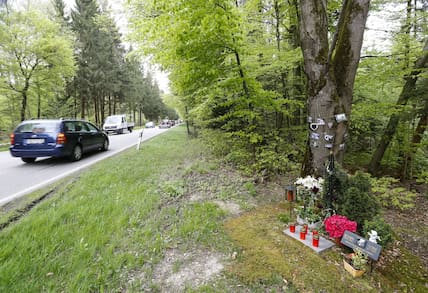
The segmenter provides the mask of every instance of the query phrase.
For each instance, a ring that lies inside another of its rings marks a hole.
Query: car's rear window
[[[52,133],[56,132],[59,127],[59,122],[29,122],[18,126],[15,132],[20,133],[24,133],[28,132],[35,133]]]

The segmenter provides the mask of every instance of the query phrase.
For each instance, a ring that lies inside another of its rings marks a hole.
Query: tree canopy
[[[1,8],[1,34],[0,81],[0,129],[11,129],[19,120],[31,117],[83,117],[101,124],[107,114],[130,113],[140,123],[180,115],[188,121],[189,133],[198,134],[207,140],[215,151],[257,178],[284,174],[296,168],[296,162],[302,162],[301,174],[323,175],[326,159],[331,151],[337,161],[351,168],[368,170],[374,174],[389,173],[405,178],[424,177],[427,161],[426,127],[427,123],[426,68],[427,3],[421,0],[411,1],[401,4],[394,1],[345,0],[329,1],[301,0],[284,1],[274,0],[196,0],[182,1],[152,0],[128,0],[126,10],[129,22],[129,31],[126,44],[106,1],[78,0],[69,8],[64,0],[39,0],[18,9],[9,2]],[[169,73],[171,92],[166,95],[161,92],[147,59]],[[394,20],[389,27],[374,32],[366,22],[372,13]],[[363,36],[366,32],[386,35],[385,42],[380,47],[364,47]],[[43,15],[35,12],[37,4],[44,9]]]
[[[374,141],[381,140],[380,133],[387,120],[369,115],[382,109],[377,105],[384,105],[389,110],[398,97],[400,84],[391,82],[405,79],[412,67],[412,56],[418,56],[426,27],[426,3],[422,1],[409,2],[407,7],[401,7],[391,1],[376,1],[371,9],[395,8],[400,14],[402,30],[391,35],[390,42],[395,44],[392,49],[400,52],[404,59],[394,53],[388,54],[388,48],[383,52],[361,52],[363,37],[370,1],[347,0],[343,1],[284,1],[266,0],[230,1],[226,0],[200,1],[146,1],[130,0],[129,4],[132,33],[130,38],[138,44],[138,50],[151,57],[170,73],[173,91],[180,99],[182,108],[187,109],[187,118],[209,136],[219,135],[229,144],[227,156],[233,161],[243,165],[250,173],[261,175],[272,173],[280,174],[290,169],[290,160],[304,161],[302,173],[324,175],[326,159],[331,151],[339,162],[348,163],[354,155],[365,156],[365,152],[373,151]],[[425,121],[418,113],[412,121]],[[405,61],[400,69],[401,75],[396,70],[400,61]],[[370,78],[371,74],[380,74],[380,79]],[[377,81],[385,81],[380,89]],[[361,167],[369,166],[367,159]],[[373,58],[368,59],[364,56],[372,54]],[[358,70],[361,60],[364,66]],[[365,75],[365,83],[360,83]]]

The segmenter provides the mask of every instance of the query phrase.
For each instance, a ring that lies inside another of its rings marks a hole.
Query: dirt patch
[[[187,288],[195,289],[207,283],[221,273],[224,267],[222,263],[223,256],[213,252],[200,250],[184,253],[178,250],[173,249],[168,251],[167,252],[163,260],[155,269],[153,282],[161,288],[161,292],[182,292]]]
[[[386,220],[393,228],[399,238],[399,240],[407,249],[420,258],[426,269],[428,269],[428,198],[424,195],[418,195],[415,200],[415,205],[413,208],[403,211],[391,209],[386,211],[384,215]]]
[[[221,209],[227,211],[230,215],[235,216],[239,215],[242,211],[241,207],[237,204],[233,202],[228,202],[216,200],[213,202],[218,205]]]

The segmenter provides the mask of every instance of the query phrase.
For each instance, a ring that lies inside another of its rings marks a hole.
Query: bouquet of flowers
[[[340,215],[335,215],[328,217],[324,222],[325,228],[328,233],[329,233],[330,237],[335,238],[342,237],[346,229],[347,230],[351,232],[356,232],[357,228],[357,223],[348,219],[347,217]]]
[[[324,182],[324,180],[323,178],[319,178],[317,179],[311,176],[308,176],[304,178],[298,178],[295,183],[296,185],[300,185],[302,186],[309,191],[315,194],[322,190],[322,186]]]

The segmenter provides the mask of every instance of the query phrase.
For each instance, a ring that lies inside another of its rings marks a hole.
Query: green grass
[[[8,151],[9,149],[9,144],[0,144],[0,151]]]
[[[128,273],[149,263],[155,263],[160,259],[165,248],[185,239],[190,242],[209,244],[208,235],[211,230],[219,230],[220,222],[215,220],[223,214],[215,205],[202,203],[181,207],[172,206],[170,195],[162,198],[163,192],[161,186],[170,177],[174,177],[177,166],[182,166],[187,158],[200,149],[187,139],[182,128],[177,128],[143,145],[140,151],[132,150],[100,163],[80,175],[80,179],[38,205],[18,222],[10,225],[0,233],[0,292],[22,292],[63,291],[68,292],[113,291],[126,285]]]
[[[199,140],[188,138],[183,127],[177,127],[143,144],[140,151],[132,149],[97,164],[89,169],[0,209],[0,224],[7,222],[32,202],[47,193],[48,197],[0,232],[0,292],[123,292],[162,291],[162,284],[155,281],[157,267],[161,265],[167,252],[172,250],[190,254],[196,250],[213,251],[225,256],[223,273],[198,288],[185,287],[187,292],[369,292],[418,291],[424,288],[424,271],[417,257],[404,252],[399,260],[395,259],[384,269],[379,269],[358,279],[353,279],[342,267],[342,250],[335,248],[319,255],[300,243],[283,235],[284,223],[280,221],[288,214],[288,207],[280,202],[283,198],[283,190],[277,194],[266,185],[264,193],[249,178],[245,178],[211,157]],[[221,209],[214,201],[233,202],[243,209],[239,215]],[[186,266],[186,260],[178,259],[172,261],[172,273],[176,273]]]

